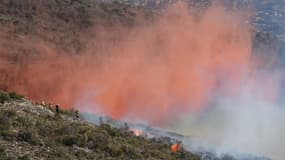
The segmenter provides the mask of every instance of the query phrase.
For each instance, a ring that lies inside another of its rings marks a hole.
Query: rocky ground
[[[14,94],[8,94],[1,92],[0,97],[1,101],[0,106],[0,160],[34,160],[49,159],[53,160],[74,159],[99,159],[145,159],[158,160],[162,159],[173,160],[177,159],[200,160],[199,156],[187,151],[183,149],[176,153],[172,152],[170,148],[171,144],[161,140],[149,139],[142,136],[135,136],[133,132],[127,127],[115,128],[105,123],[98,125],[88,122],[80,118],[76,119],[76,112],[72,110],[60,110],[60,113],[57,113],[54,108],[50,108],[43,106],[22,98]]]
[[[81,37],[86,37],[86,33],[91,29],[95,30],[100,27],[107,28],[117,27],[118,25],[131,27],[135,22],[138,14],[149,19],[153,12],[142,7],[134,7],[121,3],[106,3],[101,1],[85,0],[65,0],[61,1],[53,0],[46,1],[30,0],[18,1],[20,0],[0,0],[0,25],[1,29],[0,38],[9,42],[13,41],[12,45],[8,46],[13,54],[20,54],[16,52],[20,49],[25,50],[27,53],[32,51],[27,47],[25,48],[19,44],[26,38],[30,39],[32,37],[57,46],[56,47],[72,54],[80,52],[85,46],[85,41]]]
[[[218,154],[204,150],[196,150],[192,152],[183,148],[183,139],[192,137],[185,137],[175,133],[153,128],[139,124],[129,123],[117,121],[105,117],[101,117],[101,123],[93,120],[99,117],[88,113],[89,119],[85,119],[87,113],[80,113],[75,110],[65,110],[61,109],[57,112],[55,107],[44,103],[33,102],[15,93],[8,93],[0,90],[0,160],[7,160],[78,160],[110,159],[135,160],[189,160],[271,160],[267,158],[254,156],[245,154],[240,155]],[[172,145],[177,143],[181,143],[181,147],[176,153],[171,149]],[[144,132],[141,134],[137,134],[134,129],[136,127]]]
[[[75,110],[60,110],[59,114],[54,107],[50,107],[30,101],[14,93],[0,92],[0,160],[7,160],[71,160],[76,159],[83,160],[96,159],[100,160],[104,159],[141,160],[203,160],[270,160],[266,158],[250,156],[242,156],[236,157],[228,155],[221,155],[217,156],[215,153],[203,151],[192,153],[182,148],[177,152],[174,152],[170,149],[176,140],[169,137],[165,137],[165,135],[174,136],[174,133],[163,133],[154,129],[150,128],[147,131],[154,133],[154,130],[157,134],[155,137],[148,137],[144,135],[137,136],[130,127],[134,125],[113,126],[113,124],[106,121],[98,125],[89,122],[81,117],[78,118]],[[158,133],[162,133],[160,137]]]

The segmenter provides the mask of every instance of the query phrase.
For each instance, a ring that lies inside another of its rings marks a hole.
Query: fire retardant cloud
[[[275,105],[279,95],[280,73],[264,70],[261,63],[267,62],[259,59],[257,55],[252,55],[251,31],[240,14],[228,11],[221,7],[210,7],[201,15],[192,15],[184,4],[178,4],[162,12],[160,17],[153,23],[143,21],[133,28],[114,27],[110,30],[100,30],[90,31],[91,36],[93,32],[97,35],[90,40],[85,51],[74,55],[63,53],[50,45],[33,37],[22,38],[23,43],[11,42],[13,46],[20,46],[32,49],[39,53],[36,58],[31,55],[26,58],[24,54],[17,58],[22,60],[17,63],[11,63],[4,58],[11,57],[5,38],[1,42],[0,52],[1,72],[2,79],[10,79],[4,82],[9,91],[16,91],[38,101],[43,100],[49,102],[58,103],[65,108],[77,108],[83,111],[89,111],[108,115],[114,118],[143,121],[155,126],[168,127],[179,132],[197,137],[199,145],[218,147],[222,150],[233,149],[267,155],[278,158],[282,156],[283,143],[281,143],[284,129],[280,128],[283,110]]]
[[[81,109],[103,113],[118,119],[142,120],[157,125],[166,124],[176,118],[182,113],[202,110],[211,101],[217,90],[222,90],[227,94],[235,94],[234,88],[240,85],[243,78],[252,69],[251,50],[251,34],[243,19],[235,13],[227,11],[221,7],[211,7],[201,16],[191,15],[187,8],[181,4],[177,4],[161,14],[163,15],[154,23],[145,23],[129,30],[122,28],[113,31],[97,31],[97,36],[92,42],[103,44],[99,47],[93,47],[91,41],[86,53],[70,56],[53,49],[44,43],[26,41],[25,45],[32,46],[41,52],[40,60],[11,66],[10,76],[18,80],[8,84],[8,89],[19,92],[37,100],[44,100],[62,104],[64,108],[74,107]],[[108,41],[108,37],[112,37],[115,33],[121,37]]]

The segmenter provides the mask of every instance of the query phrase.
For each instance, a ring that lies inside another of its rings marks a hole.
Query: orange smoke
[[[94,111],[104,113],[118,119],[124,118],[147,121],[153,124],[161,124],[172,121],[182,113],[201,110],[208,104],[217,90],[230,94],[234,94],[235,87],[239,86],[245,75],[246,71],[250,71],[251,63],[251,33],[238,14],[227,11],[221,7],[213,7],[209,9],[200,17],[189,14],[188,10],[183,4],[178,4],[163,13],[160,19],[151,24],[147,23],[129,30],[117,29],[115,33],[122,32],[116,41],[107,41],[108,37],[112,37],[112,32],[102,32],[103,37],[94,39],[95,43],[102,43],[102,47],[94,49],[90,44],[87,53],[76,56],[67,56],[46,45],[39,45],[35,47],[43,53],[41,59],[33,63],[29,63],[22,66],[16,71],[16,67],[12,67],[10,74],[16,81],[10,81],[8,85],[9,90],[17,91],[34,99],[50,101],[61,104],[67,108],[76,107],[83,110]]]

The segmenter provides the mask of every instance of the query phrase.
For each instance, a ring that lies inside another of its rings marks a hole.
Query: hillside
[[[99,30],[112,31],[116,28],[130,28],[138,24],[137,19],[144,21],[144,19],[151,20],[155,15],[152,11],[140,6],[132,6],[122,3],[110,3],[102,1],[84,0],[66,0],[62,1],[52,0],[47,1],[29,0],[4,0],[0,2],[0,55],[0,88],[6,90],[11,90],[11,84],[15,85],[21,83],[23,83],[24,79],[19,80],[15,75],[20,76],[27,66],[31,64],[40,62],[43,58],[47,56],[47,52],[50,50],[57,52],[53,54],[73,56],[86,54],[88,47],[97,48],[104,47],[97,41],[93,43],[94,39],[101,39]],[[114,33],[107,42],[101,42],[107,45],[118,36]]]
[[[112,124],[120,122],[109,122],[104,120],[101,124],[92,123],[86,120],[82,117],[77,117],[77,111],[73,110],[60,110],[58,114],[55,108],[50,106],[40,104],[26,99],[14,93],[7,93],[0,90],[0,160],[69,160],[73,159],[86,160],[104,159],[109,160],[115,160],[119,159],[126,160],[132,159],[133,160],[187,160],[271,160],[267,158],[248,155],[231,156],[227,154],[217,155],[213,152],[203,151],[192,153],[182,147],[178,152],[173,152],[170,147],[178,141],[169,137],[165,137],[165,135],[171,136],[177,138],[176,133],[165,132],[150,128],[146,132],[158,134],[152,138],[144,135],[139,135],[130,128],[136,124],[129,124],[115,126]],[[82,112],[80,115],[84,115]]]
[[[163,159],[172,160],[179,159],[196,160],[201,159],[197,156],[182,149],[180,152],[174,153],[169,149],[171,145],[163,141],[153,139],[149,139],[139,136],[135,136],[133,132],[129,131],[128,128],[114,128],[107,124],[95,125],[82,119],[77,119],[75,115],[75,111],[69,110],[61,110],[59,114],[52,108],[45,107],[17,96],[16,94],[10,94],[10,98],[6,93],[1,92],[0,115],[0,160],[29,160],[48,159],[52,160],[69,159],[141,159],[149,159],[156,160]]]
[[[66,0],[62,1],[52,0],[48,1],[28,0],[23,1],[13,0],[0,1],[0,23],[1,31],[0,36],[7,40],[8,39],[14,42],[10,47],[12,49],[22,49],[21,46],[15,46],[15,42],[21,43],[24,38],[36,38],[43,41],[52,43],[64,51],[74,53],[82,51],[85,41],[82,37],[88,30],[93,29],[95,30],[100,27],[109,28],[120,26],[125,26],[129,27],[135,24],[136,17],[139,15],[146,18],[150,17],[151,12],[141,7],[132,7],[126,4],[114,3],[105,3],[101,1],[95,1],[89,0],[85,1],[81,0]],[[25,50],[30,51],[26,46]]]
[[[4,65],[0,65],[0,88],[7,90],[11,90],[11,86],[16,84],[22,86],[20,83],[25,83],[23,78],[19,79],[14,77],[26,77],[20,74],[28,70],[27,68],[30,64],[37,63],[44,59],[48,51],[57,51],[53,54],[73,56],[87,54],[90,52],[94,55],[104,54],[105,57],[107,53],[102,53],[99,50],[103,48],[104,52],[108,52],[104,48],[110,48],[109,43],[114,43],[125,34],[118,31],[119,27],[127,30],[133,27],[140,25],[140,23],[150,23],[160,16],[160,7],[170,3],[170,1],[159,1],[159,3],[154,3],[154,1],[123,1],[110,2],[106,1],[80,0],[66,0],[62,1],[52,0],[47,1],[29,0],[20,1],[18,0],[1,0],[0,5],[0,63]],[[263,50],[274,50],[279,49],[279,46],[285,46],[278,41],[275,34],[271,35],[270,33],[264,32],[253,33],[254,47]],[[190,6],[196,9],[205,8],[212,3],[208,0],[199,1],[193,0],[189,0]],[[102,38],[102,27],[105,32],[110,33],[108,39]],[[284,60],[280,59],[281,63],[284,64]],[[283,57],[283,52],[279,54]],[[149,7],[154,5],[156,7]],[[101,42],[102,39],[106,41]]]
[[[29,47],[20,45],[27,39],[35,39],[49,43],[70,54],[78,54],[84,51],[87,42],[91,39],[97,36],[96,30],[102,28],[111,30],[116,27],[121,26],[129,28],[135,25],[140,21],[152,21],[159,13],[159,9],[174,2],[166,0],[156,1],[149,0],[145,1],[118,1],[110,2],[106,1],[78,0],[68,0],[60,1],[52,0],[48,1],[28,0],[23,1],[15,0],[4,0],[0,2],[0,24],[1,30],[0,34],[1,42],[0,44],[10,50],[11,54],[17,57],[19,52],[23,51],[27,54],[34,54],[35,51]],[[257,26],[258,30],[271,33],[275,36],[282,37],[283,29],[283,13],[282,11],[283,3],[278,2],[248,1],[229,2],[225,0],[225,3],[230,7],[236,8],[240,6],[244,8],[250,7],[257,8],[256,14],[252,19],[252,25]],[[208,0],[197,1],[195,0],[187,0],[192,10],[197,11],[210,5],[212,1]],[[95,33],[90,35],[90,30],[95,31]],[[11,44],[8,42],[14,42]]]

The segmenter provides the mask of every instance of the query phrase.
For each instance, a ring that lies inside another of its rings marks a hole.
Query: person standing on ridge
[[[55,107],[57,115],[58,114],[60,113],[59,105],[58,103]]]

